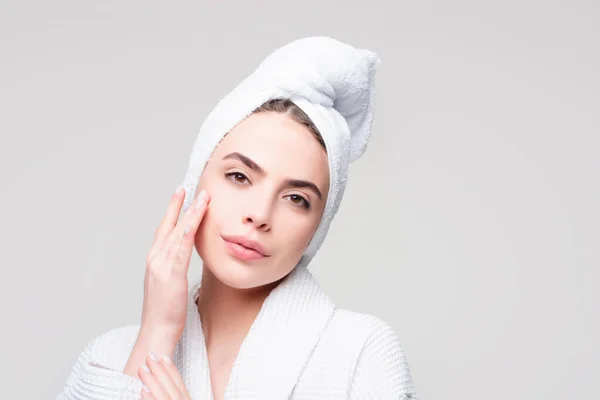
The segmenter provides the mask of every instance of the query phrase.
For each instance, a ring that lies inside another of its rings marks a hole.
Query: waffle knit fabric
[[[225,400],[311,399],[390,399],[417,400],[410,369],[398,336],[390,325],[375,316],[337,308],[326,295],[307,268],[298,268],[293,271],[268,296],[243,343],[234,364],[224,396]],[[122,372],[128,360],[139,330],[139,325],[127,325],[107,331],[90,341],[75,362],[64,387],[56,400],[103,399],[140,399],[141,381]],[[186,325],[182,336],[175,349],[173,359],[193,400],[213,399],[211,388],[208,361],[200,317],[195,303],[202,279],[197,279],[189,291]]]

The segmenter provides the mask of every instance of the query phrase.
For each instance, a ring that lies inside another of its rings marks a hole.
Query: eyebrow
[[[232,159],[239,160],[249,168],[253,170],[259,174],[264,175],[266,171],[250,158],[238,152],[233,152],[224,156],[221,160]],[[318,197],[322,200],[322,194],[318,187],[313,183],[309,181],[289,178],[286,178],[284,181],[285,185],[290,187],[305,188],[310,189],[316,193]]]

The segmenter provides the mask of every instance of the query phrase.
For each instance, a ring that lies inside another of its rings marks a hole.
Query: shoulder
[[[350,336],[356,336],[359,341],[360,347],[354,371],[354,375],[351,386],[351,398],[395,398],[415,400],[416,396],[410,370],[399,335],[391,325],[379,317],[369,314],[342,309],[335,310],[338,323],[344,326]]]
[[[84,350],[80,356],[106,368],[118,370],[124,368],[125,365],[136,341],[140,326],[138,325],[127,325],[111,329],[103,333],[98,335],[88,342]]]
[[[126,345],[135,341],[139,332],[140,326],[138,325],[127,325],[111,329],[95,337],[90,343],[91,347],[98,348],[114,345]]]
[[[358,326],[369,331],[373,331],[377,329],[383,325],[387,325],[387,323],[378,317],[370,314],[358,312],[346,309],[341,308],[337,308],[335,311],[334,319],[336,319],[341,323],[351,326]]]
[[[364,313],[338,308],[335,313],[330,324],[335,328],[343,331],[346,337],[354,337],[360,342],[362,347],[366,346],[367,344],[381,342],[399,342],[398,336],[390,324],[378,317],[370,314]]]

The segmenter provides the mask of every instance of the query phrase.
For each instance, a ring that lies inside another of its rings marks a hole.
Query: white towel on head
[[[373,51],[360,49],[331,38],[319,36],[298,39],[274,51],[245,79],[231,92],[217,104],[202,125],[191,154],[183,185],[186,192],[183,209],[187,210],[192,203],[202,171],[219,142],[228,132],[257,108],[270,99],[281,98],[290,99],[309,116],[321,134],[326,144],[330,173],[330,186],[327,201],[322,219],[298,265],[306,267],[323,242],[331,222],[339,207],[345,189],[349,163],[359,158],[366,149],[371,133],[374,110],[374,75],[381,61]]]

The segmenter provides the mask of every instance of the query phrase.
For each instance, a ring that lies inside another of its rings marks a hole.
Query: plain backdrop
[[[2,399],[51,399],[59,393],[78,354],[91,339],[117,326],[140,323],[145,258],[155,229],[176,186],[181,183],[195,136],[209,111],[274,49],[302,36],[325,35],[377,52],[382,62],[377,74],[377,107],[372,140],[365,155],[351,166],[348,189],[326,241],[310,269],[338,306],[372,314],[389,322],[400,335],[420,399],[599,399],[600,349],[599,301],[600,109],[600,4],[596,1],[333,1],[45,1],[3,0],[0,4],[0,130],[1,362]],[[199,262],[194,254],[189,277],[200,275]]]

